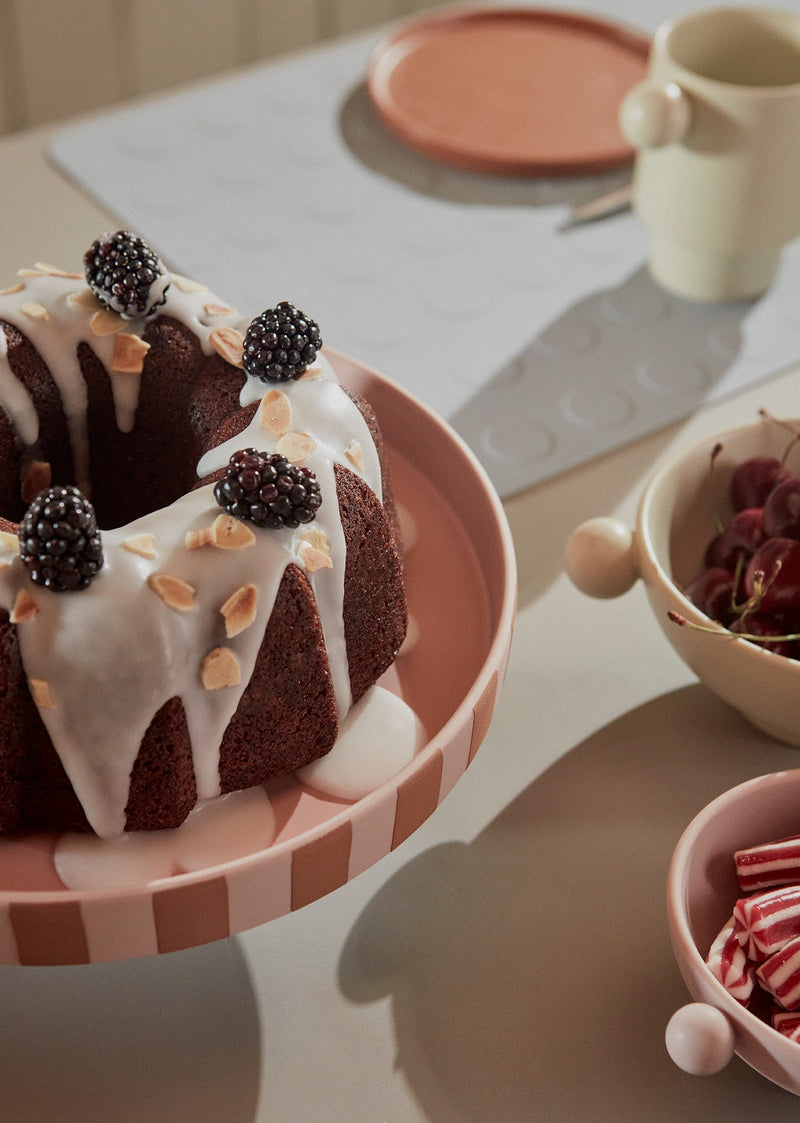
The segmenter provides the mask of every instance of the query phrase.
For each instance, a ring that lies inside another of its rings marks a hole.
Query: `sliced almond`
[[[215,542],[215,533],[213,527],[205,527],[188,531],[185,536],[185,545],[186,549],[191,550],[197,549],[207,545],[213,545]]]
[[[35,704],[40,708],[55,708],[55,702],[52,695],[49,684],[45,680],[35,679],[29,679],[28,684]]]
[[[352,439],[345,450],[345,454],[348,460],[356,467],[358,471],[363,472],[365,468],[362,446],[358,440]]]
[[[314,526],[303,531],[297,553],[304,566],[308,572],[314,572],[320,569],[329,569],[334,567],[330,555],[330,549],[328,539],[324,532]]]
[[[42,276],[41,270],[35,268],[25,267],[17,269],[17,275],[24,278],[30,278]]]
[[[258,420],[261,428],[275,436],[280,437],[288,432],[291,425],[292,411],[290,399],[286,393],[278,389],[271,389],[264,396],[261,401],[258,412]]]
[[[306,380],[308,381],[321,379],[323,376],[323,371],[321,367],[313,366],[308,368],[300,377],[300,380]]]
[[[281,437],[276,446],[276,451],[282,455],[293,464],[301,463],[316,447],[316,442],[308,433],[288,432]]]
[[[213,545],[222,549],[235,549],[246,548],[254,545],[256,540],[254,532],[241,521],[224,513],[216,518],[211,528],[213,535]]]
[[[95,312],[90,321],[90,328],[93,334],[99,337],[115,334],[121,332],[125,325],[125,322],[119,314],[111,309],[105,308],[101,308]]]
[[[148,579],[148,584],[167,606],[177,612],[183,612],[191,610],[194,606],[196,591],[191,585],[181,579],[165,573],[154,573]]]
[[[238,660],[235,655],[229,648],[220,647],[211,651],[204,659],[201,668],[201,682],[205,689],[213,690],[225,687],[238,685],[241,681],[241,670]]]
[[[1,289],[0,290],[0,295],[10,295],[22,291],[25,287],[24,282],[19,282]]]
[[[21,305],[20,311],[31,319],[38,320],[46,320],[50,318],[48,310],[41,304],[37,302],[26,302]]]
[[[155,548],[155,536],[151,533],[142,532],[138,534],[132,535],[123,540],[122,544],[123,548],[130,552],[149,560],[157,558],[158,554]]]
[[[300,535],[301,541],[315,548],[327,553],[331,553],[329,543],[326,533],[317,527],[312,526],[304,529]]]
[[[9,617],[11,623],[16,624],[28,621],[36,616],[39,611],[39,606],[36,600],[25,590],[21,588],[17,595]]]
[[[333,563],[329,554],[315,547],[305,544],[301,544],[299,551],[300,558],[305,568],[309,572],[314,572],[321,569],[333,569]]]
[[[112,366],[113,370],[120,373],[141,373],[145,357],[149,349],[150,345],[137,336],[120,332],[116,338]]]
[[[209,340],[214,349],[225,361],[234,366],[241,367],[242,362],[244,335],[232,327],[223,326],[215,329],[210,333]]]
[[[236,589],[220,608],[220,612],[225,620],[226,637],[231,638],[242,632],[254,622],[257,610],[258,590],[254,584],[246,584]]]
[[[66,300],[72,305],[88,312],[95,311],[102,307],[92,290],[86,286],[72,292],[67,295]]]
[[[59,277],[73,279],[82,279],[83,275],[79,273],[66,271],[57,266],[52,265],[48,263],[36,262],[34,268],[42,274]]]
[[[0,548],[16,553],[19,553],[19,538],[17,534],[5,531],[0,531]]]
[[[176,273],[172,273],[171,276],[172,281],[178,289],[185,293],[200,292],[208,292],[208,286]]]
[[[205,314],[210,317],[215,316],[229,315],[236,314],[236,309],[225,304],[219,303],[208,303],[203,306]]]
[[[27,465],[21,484],[21,495],[24,503],[31,503],[41,491],[49,487],[52,481],[51,466],[49,462],[34,460]]]

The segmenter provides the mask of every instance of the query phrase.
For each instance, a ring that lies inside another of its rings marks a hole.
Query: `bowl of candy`
[[[800,422],[779,420],[762,413],[758,420],[704,440],[667,460],[655,473],[642,494],[633,531],[616,518],[597,517],[582,523],[568,539],[565,555],[567,573],[578,588],[588,595],[607,598],[623,594],[640,578],[657,619],[670,643],[699,679],[763,731],[784,742],[800,746],[800,431]]]
[[[674,851],[667,881],[667,907],[670,935],[678,967],[694,1001],[675,1011],[666,1028],[666,1044],[673,1061],[687,1072],[706,1075],[721,1070],[735,1053],[757,1071],[794,1094],[800,1096],[800,769],[768,774],[736,786],[708,804],[689,824]]]

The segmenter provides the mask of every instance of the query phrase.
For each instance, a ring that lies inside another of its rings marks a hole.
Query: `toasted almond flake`
[[[181,579],[165,573],[154,573],[148,579],[148,584],[167,606],[177,612],[184,612],[193,609],[196,591],[193,586]]]
[[[329,553],[307,544],[301,544],[299,551],[300,558],[305,568],[309,572],[315,572],[321,569],[333,569],[333,563]]]
[[[216,316],[236,314],[236,309],[228,305],[220,303],[208,303],[203,306],[205,314],[208,316]]]
[[[207,545],[213,545],[215,542],[215,533],[213,527],[203,527],[203,528],[187,531],[185,538],[185,545],[186,549],[191,550],[197,549]]]
[[[300,535],[301,541],[306,543],[311,546],[324,552],[331,553],[327,536],[320,528],[311,526],[304,529]]]
[[[323,376],[323,371],[321,367],[314,366],[309,368],[301,375],[299,380],[308,380],[308,381],[321,379]]]
[[[88,312],[96,311],[102,307],[96,296],[87,285],[68,294],[66,300],[72,305]]]
[[[2,289],[0,289],[0,295],[10,295],[22,291],[25,287],[24,282],[18,282]]]
[[[345,450],[345,454],[348,460],[362,473],[365,468],[362,446],[358,440],[352,439]]]
[[[258,412],[258,420],[261,428],[274,435],[280,437],[289,431],[291,424],[292,411],[290,399],[286,393],[278,389],[271,389],[264,396],[261,401]]]
[[[21,484],[21,495],[24,503],[31,503],[41,491],[49,487],[52,481],[51,465],[47,461],[33,460],[26,467]]]
[[[42,274],[71,279],[82,279],[83,274],[66,271],[57,266],[48,263],[36,262],[34,268]]]
[[[30,318],[36,320],[46,320],[50,318],[48,310],[41,304],[37,302],[26,302],[21,305],[20,311]]]
[[[212,690],[224,687],[238,685],[241,681],[241,671],[239,663],[233,651],[225,647],[220,647],[213,650],[204,658],[201,668],[201,682],[205,689]]]
[[[40,708],[45,708],[50,709],[55,708],[55,703],[48,682],[44,680],[36,679],[29,679],[28,684],[35,704]]]
[[[213,545],[218,548],[225,549],[236,549],[249,547],[254,545],[256,540],[254,532],[241,521],[230,515],[224,514],[216,518],[211,528],[213,535]]]
[[[141,373],[145,356],[151,346],[140,338],[130,334],[120,332],[116,338],[112,366],[113,370],[120,373]]]
[[[151,533],[141,533],[132,535],[123,540],[122,544],[123,548],[130,552],[150,560],[157,558],[158,554],[155,548],[155,536]]]
[[[308,433],[288,432],[281,437],[277,443],[276,451],[287,458],[293,464],[301,463],[316,447],[316,442]]]
[[[207,286],[177,273],[172,273],[171,276],[172,281],[178,289],[185,293],[198,292],[205,292],[209,291]]]
[[[17,270],[17,275],[24,278],[30,278],[42,276],[41,270],[35,268],[23,267]]]
[[[39,606],[36,600],[24,589],[20,589],[17,595],[9,617],[11,623],[15,624],[27,621],[34,618],[39,613]]]
[[[254,584],[246,584],[236,589],[220,608],[220,612],[225,620],[226,637],[231,638],[242,632],[254,622],[257,610],[258,590]]]
[[[90,321],[90,328],[93,334],[99,337],[115,334],[121,331],[125,325],[125,322],[119,314],[111,309],[105,308],[101,308],[95,312]]]
[[[19,540],[18,535],[10,532],[0,531],[0,548],[16,553],[19,553]]]
[[[215,329],[210,333],[209,340],[215,351],[227,362],[234,366],[242,367],[242,360],[244,336],[237,330],[231,327],[224,326]]]

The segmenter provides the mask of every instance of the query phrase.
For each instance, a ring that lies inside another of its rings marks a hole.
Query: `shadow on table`
[[[694,814],[719,793],[751,776],[800,765],[798,752],[759,734],[698,684],[657,698],[595,733],[530,785],[471,844],[445,843],[410,861],[371,901],[352,930],[340,962],[340,986],[354,1004],[392,999],[398,1062],[426,1116],[437,1123],[599,1120],[796,1119],[798,1101],[753,1072],[737,1058],[722,1074],[704,1079],[687,1076],[672,1065],[664,1046],[664,1028],[672,1012],[690,999],[670,952],[664,898],[668,862],[678,838]]]
[[[629,167],[607,173],[581,177],[501,176],[453,168],[433,160],[403,144],[385,128],[375,113],[364,83],[356,86],[342,104],[339,116],[339,125],[342,138],[353,156],[372,171],[420,194],[470,205],[483,204],[498,206],[549,206],[560,204],[575,206],[618,188],[630,180],[631,171]]]
[[[261,1052],[256,1005],[244,959],[233,939],[185,951],[124,962],[73,967],[0,967],[0,1037],[4,1043],[0,1055],[1,1119],[16,1123],[128,1123],[141,1120],[201,1123],[252,1123],[257,1111]]]

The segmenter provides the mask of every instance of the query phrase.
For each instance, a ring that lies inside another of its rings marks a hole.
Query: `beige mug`
[[[659,27],[653,42],[647,79],[629,92],[619,109],[620,128],[636,150],[632,206],[651,232],[650,270],[657,283],[680,296],[699,301],[727,301],[754,298],[771,286],[785,245],[800,234],[800,12],[754,7],[707,9],[675,18]]]

